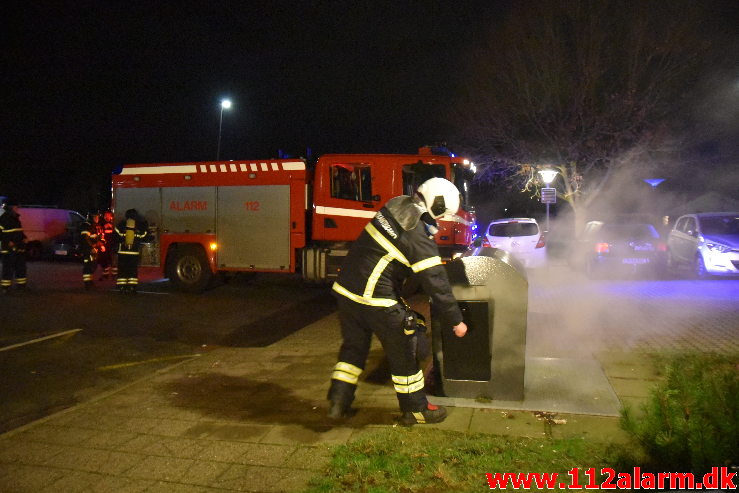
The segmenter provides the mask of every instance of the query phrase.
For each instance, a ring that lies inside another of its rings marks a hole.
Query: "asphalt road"
[[[200,295],[177,293],[154,272],[141,271],[142,284],[137,295],[121,295],[112,280],[97,282],[94,290],[84,291],[81,278],[81,264],[66,262],[34,262],[29,264],[29,287],[26,293],[13,292],[0,298],[0,433],[138,379],[166,366],[219,346],[265,346],[332,312],[336,307],[327,287],[308,287],[295,275],[261,274],[233,278]]]

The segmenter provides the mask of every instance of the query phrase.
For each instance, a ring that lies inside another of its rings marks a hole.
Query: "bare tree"
[[[523,188],[538,194],[537,168],[547,164],[561,173],[556,182],[559,197],[569,202],[574,212],[576,223],[608,183],[616,169],[641,166],[674,149],[678,113],[703,68],[710,45],[706,36],[705,9],[709,4],[692,1],[545,0],[516,2],[508,17],[492,35],[489,44],[474,56],[465,96],[459,107],[463,141],[482,166],[482,177],[489,179],[501,175],[518,178]]]

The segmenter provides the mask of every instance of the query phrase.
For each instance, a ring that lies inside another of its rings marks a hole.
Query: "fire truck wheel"
[[[167,276],[176,289],[187,292],[196,293],[201,292],[207,288],[213,278],[213,274],[208,263],[205,253],[201,247],[191,245],[179,246],[169,254],[167,261]]]

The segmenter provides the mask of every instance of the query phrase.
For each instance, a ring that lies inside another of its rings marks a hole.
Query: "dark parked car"
[[[51,253],[52,259],[82,259],[81,246],[81,227],[85,220],[83,216],[75,213],[72,220],[66,227],[64,233],[54,238],[51,244]]]
[[[663,275],[665,271],[666,255],[666,246],[655,227],[651,223],[590,221],[586,226],[582,235],[575,243],[569,257],[570,266],[584,271],[588,277],[593,278],[622,275],[638,274],[651,277]]]
[[[53,240],[51,247],[52,258],[57,259],[77,259],[81,258],[79,234],[73,233],[60,236]]]

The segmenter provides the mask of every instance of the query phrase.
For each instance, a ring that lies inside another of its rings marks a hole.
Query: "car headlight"
[[[731,247],[718,243],[712,242],[708,242],[710,243],[706,243],[706,247],[712,252],[725,253],[731,250]]]

